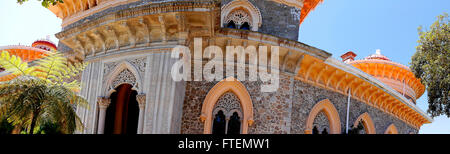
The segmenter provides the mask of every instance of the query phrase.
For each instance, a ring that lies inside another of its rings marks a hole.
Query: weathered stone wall
[[[250,2],[256,7],[260,10],[262,18],[262,25],[258,31],[262,33],[268,34],[292,40],[298,40],[298,36],[300,17],[300,9],[275,2],[271,0],[247,0]],[[222,0],[222,6],[227,4],[234,0]]]
[[[305,129],[306,121],[311,110],[315,104],[325,99],[329,99],[338,110],[341,123],[341,130],[345,132],[345,128],[347,101],[347,96],[331,91],[316,87],[298,80],[294,80],[290,77],[282,75],[280,80],[280,87],[277,92],[271,93],[260,93],[261,82],[242,82],[246,87],[251,97],[253,103],[254,123],[249,129],[249,134],[303,134]],[[217,82],[186,82],[186,93],[184,101],[181,129],[181,134],[199,134],[203,133],[203,124],[200,120],[201,108],[204,100],[209,91]],[[395,124],[400,134],[418,133],[418,131],[400,120],[390,115],[356,100],[352,99],[350,117],[350,127],[362,113],[368,112],[374,122],[377,134],[383,134],[390,124]]]

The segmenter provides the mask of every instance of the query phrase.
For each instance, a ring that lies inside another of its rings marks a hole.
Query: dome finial
[[[376,55],[381,55],[381,50],[379,49],[376,50]]]

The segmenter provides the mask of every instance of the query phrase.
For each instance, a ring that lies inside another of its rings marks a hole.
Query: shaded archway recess
[[[394,124],[392,124],[386,129],[385,134],[398,134],[398,131]]]
[[[306,125],[305,134],[312,134],[313,124],[314,120],[318,113],[322,111],[324,112],[328,119],[330,127],[330,134],[340,134],[341,132],[340,120],[338,112],[333,104],[327,99],[325,99],[316,104],[312,109],[310,113],[306,122]]]
[[[139,109],[137,99],[136,101],[137,92],[131,89],[131,84],[123,84],[115,88],[118,90],[110,96],[111,100],[111,104],[109,106],[106,111],[106,115],[104,131],[105,134],[137,134],[138,128],[138,123]]]
[[[368,113],[366,113],[368,112],[364,113],[358,117],[356,121],[354,123],[355,128],[359,123],[360,120],[361,122],[361,119],[364,126],[365,130],[367,134],[376,134],[376,130],[372,119]]]
[[[254,121],[253,118],[253,107],[251,98],[248,92],[243,84],[233,77],[228,77],[230,78],[225,79],[218,83],[210,90],[205,99],[202,106],[202,110],[200,118],[201,121],[204,122],[204,134],[211,134],[212,122],[212,114],[214,106],[222,95],[228,92],[232,92],[239,98],[241,107],[243,112],[242,126],[242,134],[248,134],[248,126],[252,125]]]

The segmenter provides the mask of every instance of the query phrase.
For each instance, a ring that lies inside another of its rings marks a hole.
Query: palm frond
[[[7,51],[2,51],[0,55],[0,66],[4,68],[4,69],[12,74],[23,75],[29,75],[35,69],[32,67],[28,67],[28,63],[21,60],[21,58],[15,55],[9,55],[11,54]]]

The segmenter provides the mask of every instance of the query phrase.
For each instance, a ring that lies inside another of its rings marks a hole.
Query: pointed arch
[[[329,99],[325,99],[316,104],[312,109],[310,113],[306,122],[306,125],[305,134],[312,134],[314,120],[317,115],[321,112],[323,111],[327,117],[330,124],[330,134],[340,134],[341,132],[341,127],[340,118],[337,110],[333,104],[331,103]]]
[[[243,84],[233,77],[230,77],[223,80],[218,83],[210,90],[205,99],[203,103],[202,108],[200,119],[204,122],[204,134],[211,134],[213,109],[215,105],[219,99],[222,95],[228,92],[232,92],[234,94],[239,98],[243,116],[241,128],[243,134],[248,134],[248,126],[253,125],[253,106],[251,98],[247,90]]]
[[[386,129],[385,134],[398,134],[398,131],[395,125],[393,124],[392,124]]]
[[[357,126],[362,119],[362,122],[364,126],[365,130],[367,134],[376,134],[376,130],[372,119],[368,113],[366,112],[364,113],[358,117],[356,121],[354,122],[354,126]]]
[[[105,96],[108,96],[114,92],[116,88],[122,84],[126,83],[132,85],[132,89],[138,91],[138,92],[142,92],[141,85],[142,87],[142,81],[139,72],[133,65],[126,61],[124,61],[119,64],[107,75],[108,77],[106,81],[106,85],[104,87],[104,92]]]
[[[262,23],[262,18],[260,10],[250,2],[247,0],[235,0],[231,2],[230,2],[222,7],[221,10],[221,25],[224,25],[229,23],[224,23],[228,15],[237,9],[241,8],[248,12],[251,18],[251,30],[254,31],[258,31],[258,28],[261,27]]]

